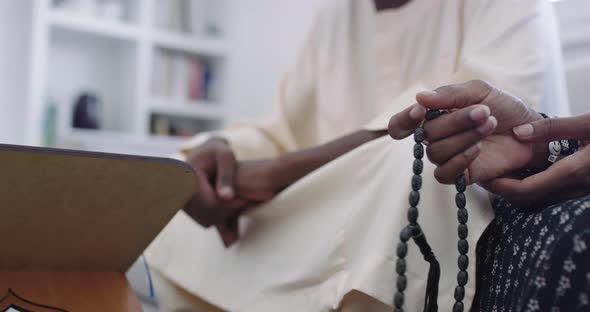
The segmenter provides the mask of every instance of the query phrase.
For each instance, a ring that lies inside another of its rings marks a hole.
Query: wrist
[[[534,171],[540,171],[544,170],[547,166],[549,153],[546,142],[538,142],[534,143],[531,143],[532,155],[531,159],[525,168],[530,169]],[[525,123],[530,123],[539,120],[544,119],[543,115],[529,108],[530,114],[529,120]]]
[[[548,146],[546,142],[540,142],[536,143],[532,143],[532,148],[533,156],[530,162],[527,167],[528,168],[537,171],[542,171],[547,168],[549,163],[548,158],[550,154],[548,150]]]
[[[563,140],[543,141],[536,143],[531,143],[533,155],[532,159],[527,168],[536,171],[542,171],[563,158],[573,154],[580,148],[582,147],[581,141],[574,139],[561,139]],[[539,112],[543,119],[547,119],[551,117]]]
[[[271,178],[273,186],[273,192],[278,193],[296,181],[297,179],[293,173],[295,166],[295,161],[290,154],[286,154],[275,158],[272,160],[271,171]]]
[[[306,175],[320,167],[324,164],[333,159],[321,151],[312,151],[310,150],[284,154],[274,159],[272,176],[275,192],[278,193]]]

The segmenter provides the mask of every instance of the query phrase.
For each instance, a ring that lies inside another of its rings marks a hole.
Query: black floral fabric
[[[476,292],[471,311],[487,311],[494,312],[513,311],[517,312],[540,311],[561,312],[590,311],[590,196],[536,209],[518,207],[500,198],[495,201],[494,206],[496,217],[484,232],[478,243],[476,251]]]

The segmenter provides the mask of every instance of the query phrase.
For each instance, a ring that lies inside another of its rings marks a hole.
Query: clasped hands
[[[280,180],[275,176],[277,160],[262,160],[238,162],[228,142],[221,138],[211,138],[203,144],[189,152],[186,160],[195,170],[197,177],[197,190],[188,204],[184,208],[185,212],[201,225],[206,228],[214,226],[219,233],[225,246],[229,247],[239,239],[239,216],[252,207],[271,198],[281,189]]]
[[[428,144],[426,151],[429,160],[437,166],[434,173],[436,179],[443,184],[452,184],[456,176],[464,172],[469,184],[478,184],[492,193],[501,195],[511,201],[523,203],[553,203],[590,194],[590,149],[587,145],[590,140],[590,113],[568,118],[545,119],[538,113],[524,104],[521,100],[482,81],[471,81],[466,83],[441,87],[435,90],[419,93],[416,97],[417,103],[392,117],[389,126],[389,134],[395,139],[403,139],[412,133],[415,128],[422,124],[427,108],[448,110],[451,112],[424,124]],[[521,180],[517,173],[524,169],[537,169],[547,167],[549,153],[547,143],[563,139],[579,139],[582,144],[576,153],[565,158],[537,174]]]

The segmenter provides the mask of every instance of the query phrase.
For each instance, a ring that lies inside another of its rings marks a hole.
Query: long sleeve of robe
[[[341,0],[330,2],[318,15],[297,61],[279,84],[275,114],[266,121],[236,125],[218,133],[197,136],[186,146],[192,149],[213,134],[227,138],[238,159],[265,158],[319,145],[358,129],[385,130],[390,117],[413,103],[416,92],[442,85],[477,79],[486,80],[544,112],[565,114],[568,110],[555,22],[550,5],[542,0],[445,0],[413,1],[399,9],[376,12],[371,1]],[[233,311],[330,311],[336,309],[345,295],[355,289],[391,306],[395,287],[395,250],[400,230],[405,226],[413,158],[411,140],[397,142],[385,137],[361,146],[329,163],[298,181],[269,202],[262,205],[247,216],[249,227],[238,244],[226,250],[213,230],[202,229],[183,212],[179,213],[148,249],[148,260],[153,268],[184,289],[222,308]],[[457,224],[453,188],[437,184],[432,177],[433,167],[426,165],[419,220],[441,264],[442,271],[439,299],[440,310],[451,310],[457,271]],[[407,311],[422,311],[427,266],[416,247],[411,244],[408,259],[408,286],[405,306]],[[474,187],[468,193],[470,260],[474,262],[474,245],[492,216],[486,194]],[[465,302],[470,303],[474,285],[470,277]],[[473,264],[468,273],[474,278]]]

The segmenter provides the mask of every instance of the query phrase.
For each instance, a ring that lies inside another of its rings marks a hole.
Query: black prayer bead
[[[416,143],[421,143],[424,141],[425,135],[424,129],[422,127],[418,127],[414,132],[414,139]]]
[[[424,155],[424,148],[422,144],[415,144],[414,147],[414,157],[417,159],[422,159]]]
[[[468,235],[468,229],[466,224],[459,224],[458,227],[458,234],[460,239],[466,239],[466,238]]]
[[[417,175],[414,175],[412,178],[411,184],[414,191],[419,191],[421,188],[422,184],[422,180],[421,176]]]
[[[456,302],[453,307],[453,312],[462,312],[464,311],[464,307],[462,302]]]
[[[468,220],[468,213],[466,209],[464,208],[460,209],[457,212],[458,221],[462,224],[465,224]]]
[[[404,259],[398,258],[396,264],[396,272],[401,275],[404,274],[405,274],[406,268],[406,262]]]
[[[437,118],[443,114],[440,110],[429,110],[426,112],[425,119],[428,121],[430,121]]]
[[[400,234],[400,240],[403,242],[407,242],[412,236],[412,228],[408,226],[406,226],[402,231]]]
[[[465,192],[466,188],[466,183],[464,174],[462,174],[456,178],[455,183],[456,188],[457,192],[461,193]]]
[[[457,281],[459,285],[460,286],[464,286],[466,285],[468,280],[468,276],[467,272],[462,270],[462,271],[459,272],[457,276]]]
[[[462,239],[461,238],[458,242],[458,250],[460,254],[467,254],[469,249],[469,245],[467,241],[468,240]]]
[[[464,193],[457,193],[455,199],[456,204],[458,208],[465,208],[466,204],[466,198]]]
[[[403,293],[397,291],[394,297],[394,305],[398,308],[402,308],[404,303],[404,297]]]
[[[460,270],[464,271],[467,269],[469,261],[467,256],[465,255],[460,255],[458,259],[458,266]]]
[[[568,140],[567,139],[568,145],[568,149],[565,153],[564,151],[564,155],[568,156],[573,154],[577,151],[579,147],[578,140],[572,139]]]
[[[412,236],[415,237],[419,236],[422,232],[422,231],[419,225],[418,224],[409,225],[412,232]]]
[[[419,159],[415,159],[413,165],[413,173],[417,175],[420,175],[423,171],[423,161]]]
[[[456,301],[461,301],[464,299],[465,291],[464,287],[460,286],[456,286],[454,294],[454,297]]]
[[[415,207],[418,205],[420,198],[420,193],[416,191],[411,191],[410,194],[409,198],[409,202],[411,207]]]
[[[408,220],[411,224],[415,224],[417,222],[418,216],[418,209],[415,207],[410,207],[408,210],[408,214],[407,216]]]
[[[398,275],[397,280],[397,290],[401,292],[405,290],[407,286],[407,279],[405,275]]]
[[[397,248],[397,256],[400,258],[405,258],[406,254],[407,256],[408,247],[407,243],[403,242],[399,242]]]

